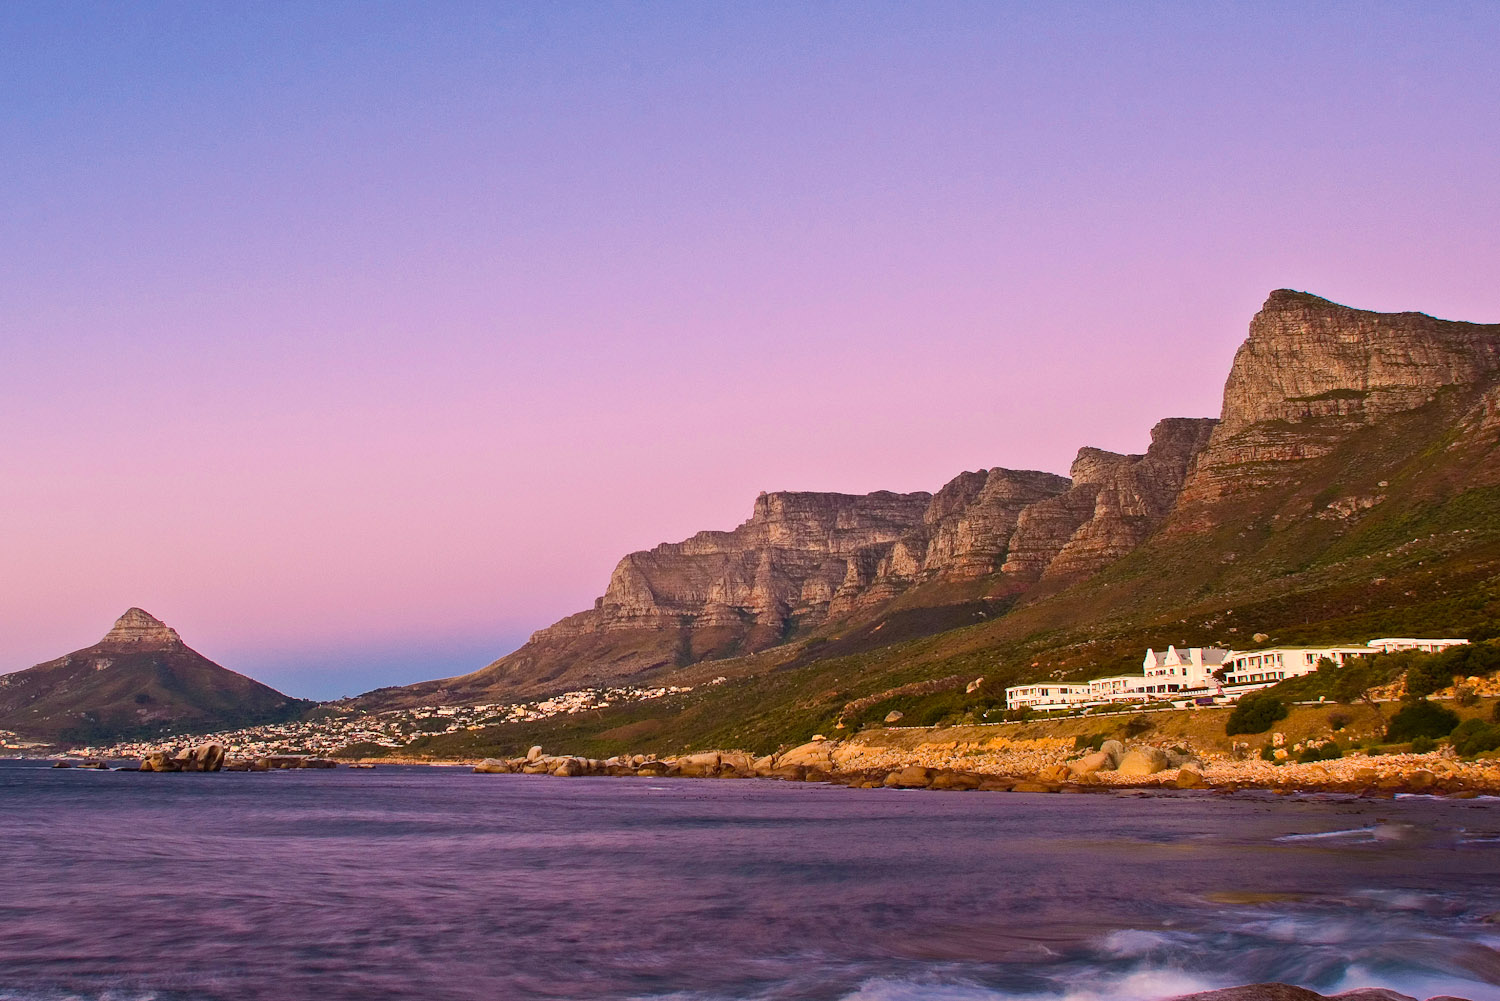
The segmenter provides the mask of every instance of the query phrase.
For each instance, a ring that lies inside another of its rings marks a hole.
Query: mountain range
[[[1270,293],[1233,361],[1218,418],[1170,417],[1156,424],[1145,454],[1124,455],[1084,446],[1066,476],[1000,467],[961,473],[932,494],[768,492],[755,500],[750,519],[731,531],[709,531],[621,558],[596,605],[535,633],[523,647],[470,675],[369,693],[366,706],[497,701],[592,685],[765,674],[861,653],[870,678],[884,677],[919,638],[954,634],[934,648],[989,652],[976,660],[989,677],[1057,674],[1127,663],[1103,636],[1129,632],[1137,660],[1142,643],[1194,638],[1245,647],[1253,633],[1329,621],[1356,611],[1409,621],[1413,627],[1487,629],[1488,615],[1416,614],[1434,592],[1397,590],[1394,581],[1439,552],[1451,558],[1428,576],[1488,580],[1494,568],[1500,420],[1500,326],[1358,310],[1285,288]],[[1176,626],[1165,635],[1142,627],[1156,620]],[[1245,604],[1268,606],[1251,627]],[[962,666],[937,657],[927,674]]]
[[[524,646],[472,674],[366,693],[344,709],[514,701],[601,685],[694,685],[685,699],[630,704],[538,725],[514,725],[426,739],[433,754],[509,753],[542,738],[599,754],[701,746],[762,748],[859,723],[893,699],[927,699],[934,719],[995,706],[1004,685],[1047,678],[1072,679],[1133,670],[1147,645],[1235,647],[1413,634],[1496,636],[1500,602],[1500,325],[1441,320],[1421,313],[1376,313],[1285,289],[1270,293],[1233,360],[1218,417],[1167,417],[1156,425],[1143,455],[1081,447],[1067,476],[1000,466],[960,473],[931,493],[764,493],[743,524],[623,556],[595,605],[536,632]],[[303,712],[307,706],[203,660],[146,613],[132,610],[100,645],[0,680],[0,728],[74,735]],[[120,629],[148,619],[140,641],[125,642]]]

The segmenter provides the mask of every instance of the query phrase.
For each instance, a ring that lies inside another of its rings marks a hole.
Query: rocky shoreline
[[[1106,791],[1117,789],[1190,789],[1229,792],[1251,788],[1281,792],[1332,792],[1380,797],[1408,793],[1471,797],[1500,794],[1500,760],[1464,762],[1437,753],[1354,756],[1306,764],[1273,763],[1254,758],[1200,755],[1185,749],[1106,741],[1099,750],[1079,752],[1061,740],[934,740],[909,748],[895,748],[819,738],[781,753],[757,757],[743,751],[707,751],[677,756],[621,755],[605,759],[549,754],[534,746],[526,756],[506,759],[488,758],[474,765],[474,772],[492,774],[544,774],[563,777],[592,775],[703,778],[755,778],[833,783],[863,788],[881,787],[1049,793]]]

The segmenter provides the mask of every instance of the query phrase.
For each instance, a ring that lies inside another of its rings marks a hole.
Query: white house
[[[1220,648],[1190,648],[1180,651],[1170,644],[1165,653],[1148,649],[1143,660],[1143,674],[1147,681],[1147,691],[1154,693],[1171,693],[1189,690],[1205,690],[1214,685],[1213,672],[1223,665],[1230,652]]]
[[[1007,709],[1026,707],[1043,710],[1076,705],[1090,700],[1090,685],[1052,682],[1009,687],[1005,691]]]
[[[1366,645],[1384,653],[1388,653],[1400,650],[1417,650],[1428,653],[1437,653],[1452,647],[1469,644],[1469,639],[1427,639],[1405,638],[1380,638],[1370,640]]]
[[[1223,665],[1226,688],[1238,688],[1244,686],[1266,686],[1285,679],[1314,673],[1318,668],[1319,662],[1325,659],[1341,667],[1348,659],[1371,655],[1375,651],[1368,647],[1289,647],[1230,653]]]

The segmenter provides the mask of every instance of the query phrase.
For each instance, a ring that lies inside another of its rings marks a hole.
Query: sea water
[[[37,763],[0,762],[0,999],[269,1001],[587,999],[914,1001],[1148,999],[1247,982],[1286,981],[1329,993],[1362,985],[1500,1001],[1500,801],[1200,795],[1042,795],[873,790],[774,782],[477,775],[453,767],[171,775],[51,769]]]

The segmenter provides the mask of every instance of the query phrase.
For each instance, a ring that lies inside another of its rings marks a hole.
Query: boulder
[[[777,767],[804,766],[802,767],[816,767],[826,770],[832,770],[832,753],[836,743],[816,738],[812,741],[786,751],[777,758]]]
[[[698,778],[715,776],[719,770],[722,756],[717,752],[704,752],[682,756],[674,760],[682,777]]]
[[[224,763],[226,749],[223,745],[216,742],[206,742],[193,748],[190,753],[193,771],[215,772],[220,770]]]
[[[728,752],[720,754],[720,777],[741,777],[753,775],[756,771],[756,760],[752,755],[742,752]]]
[[[931,783],[933,776],[933,770],[919,765],[909,765],[898,771],[893,771],[886,776],[884,783],[885,787],[900,788],[925,788]]]
[[[180,766],[172,756],[163,751],[153,751],[142,760],[138,770],[144,772],[174,772],[180,770]]]
[[[1168,767],[1167,755],[1161,749],[1147,746],[1139,746],[1126,751],[1119,761],[1117,772],[1122,775],[1131,776],[1145,776],[1157,774]]]
[[[1055,793],[1059,791],[1060,786],[1042,782],[1023,780],[1010,786],[1010,792],[1029,793]]]
[[[575,777],[586,773],[586,765],[577,758],[565,757],[560,760],[556,760],[550,774],[559,777]]]
[[[1116,767],[1126,751],[1124,745],[1118,740],[1110,739],[1103,742],[1100,748],[1100,751],[1109,755],[1113,763],[1112,767]]]
[[[526,755],[526,759],[531,762],[539,760],[543,755],[543,751],[542,747],[538,745],[531,746]]]
[[[893,710],[888,713],[884,719],[885,724],[893,724],[898,722],[904,718],[904,712]]]
[[[943,769],[934,776],[929,787],[936,790],[955,790],[960,791],[975,790],[979,788],[982,780],[979,775],[947,769]]]
[[[511,766],[505,761],[493,758],[486,758],[473,768],[473,773],[490,774],[506,774],[512,771]]]
[[[1177,789],[1195,789],[1207,787],[1207,783],[1200,771],[1191,765],[1184,765],[1179,769],[1173,784]]]
[[[665,761],[651,760],[646,760],[637,766],[636,770],[636,774],[649,777],[662,777],[666,775],[671,768]]]
[[[1115,769],[1116,762],[1111,754],[1101,749],[1069,764],[1068,769],[1071,776],[1076,777],[1091,775],[1097,772]]]
[[[1066,764],[1059,763],[1044,767],[1036,775],[1037,781],[1048,783],[1057,783],[1067,781],[1070,776],[1070,767]]]
[[[1405,785],[1413,791],[1423,791],[1430,790],[1436,781],[1436,777],[1432,772],[1425,769],[1418,769],[1405,776]]]
[[[800,765],[791,765],[779,764],[764,777],[790,781],[802,781],[806,779],[809,771],[807,767]]]

